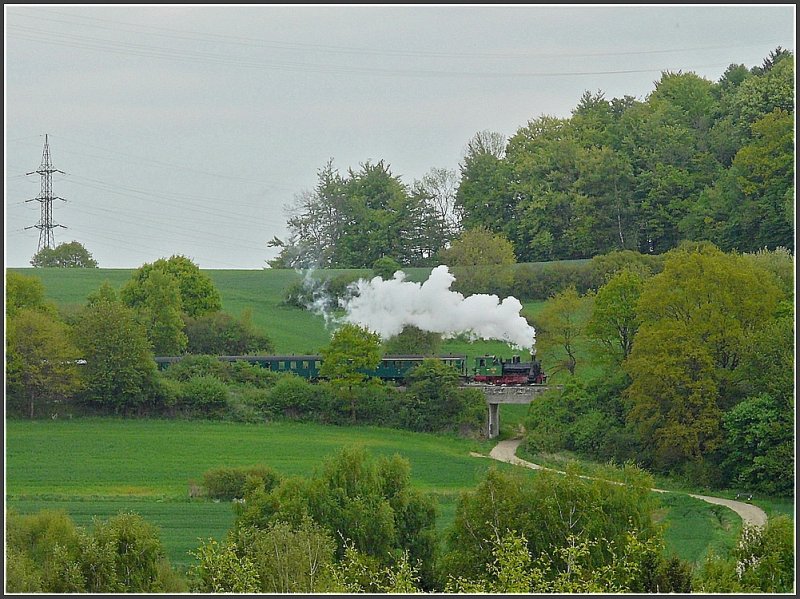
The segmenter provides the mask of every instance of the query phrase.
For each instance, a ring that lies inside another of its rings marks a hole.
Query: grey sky
[[[644,101],[663,70],[693,72],[715,82],[731,63],[757,66],[778,46],[795,52],[795,5],[435,6],[216,6],[196,5],[67,6],[5,5],[5,266],[27,266],[38,245],[38,230],[24,228],[39,222],[39,202],[24,202],[39,195],[40,176],[24,174],[40,167],[44,135],[48,133],[53,164],[68,174],[53,174],[53,193],[68,200],[53,204],[54,221],[67,227],[54,229],[56,243],[79,240],[105,268],[133,268],[176,253],[188,256],[202,268],[261,268],[277,253],[265,243],[286,233],[284,206],[315,184],[317,171],[330,159],[342,173],[368,160],[383,160],[409,185],[433,168],[457,169],[466,143],[477,131],[490,130],[509,136],[541,114],[568,117],[584,91],[602,91],[608,99],[630,95]]]

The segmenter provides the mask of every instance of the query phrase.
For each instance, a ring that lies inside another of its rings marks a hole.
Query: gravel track
[[[767,521],[767,516],[762,509],[752,504],[738,501],[702,495],[688,494],[690,496],[714,504],[721,505],[730,509],[737,513],[745,523],[759,527],[763,527]],[[491,451],[489,457],[496,460],[537,470],[547,470],[564,474],[564,472],[549,468],[520,459],[516,455],[516,450],[523,440],[519,439],[513,439],[499,442]],[[653,491],[663,493],[672,492],[660,489],[652,489]],[[586,475],[581,478],[591,479]]]

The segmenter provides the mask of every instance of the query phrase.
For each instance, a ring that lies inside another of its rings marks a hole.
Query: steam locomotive
[[[467,355],[439,355],[434,358],[456,369],[459,373],[463,383],[474,383],[496,385],[542,385],[546,383],[547,377],[540,362],[532,354],[530,361],[522,362],[520,356],[514,355],[509,360],[492,355],[475,356],[472,367],[468,366],[469,361]],[[276,372],[290,372],[307,379],[315,380],[320,378],[319,372],[323,357],[317,355],[270,355],[266,356],[218,356],[219,360],[229,362],[242,361],[258,365]],[[361,371],[366,375],[388,381],[403,383],[411,370],[430,357],[419,355],[385,355],[375,369]],[[158,368],[162,370],[181,360],[183,356],[155,357]]]

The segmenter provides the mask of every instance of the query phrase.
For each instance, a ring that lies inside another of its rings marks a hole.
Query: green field
[[[162,527],[162,537],[174,563],[188,563],[186,551],[198,547],[197,538],[221,537],[234,520],[230,504],[188,499],[189,481],[201,481],[203,472],[213,467],[264,464],[285,475],[309,475],[328,457],[345,445],[362,444],[372,455],[401,455],[410,461],[414,486],[438,496],[441,508],[439,528],[447,526],[452,520],[458,493],[473,487],[489,467],[513,468],[507,465],[469,455],[471,451],[487,454],[493,444],[488,442],[370,427],[339,427],[292,423],[251,424],[154,420],[88,419],[57,421],[6,421],[6,506],[27,512],[45,508],[64,508],[82,524],[89,523],[92,514],[106,516],[124,509],[133,509]]]
[[[122,510],[135,511],[161,528],[161,537],[172,562],[183,567],[192,562],[190,552],[200,545],[199,539],[222,538],[234,521],[231,503],[188,498],[189,482],[200,481],[205,470],[220,466],[268,465],[283,475],[311,475],[327,456],[348,445],[361,444],[373,455],[401,455],[410,461],[414,486],[437,496],[439,507],[437,526],[442,532],[452,523],[459,493],[473,488],[489,468],[510,469],[515,467],[470,455],[470,451],[487,455],[494,442],[370,427],[339,427],[283,422],[265,424],[90,418],[58,421],[6,421],[6,507],[25,513],[46,509],[64,509],[81,525],[89,525],[93,516],[108,517]],[[688,497],[674,496],[655,516],[666,524],[667,550],[694,562],[710,548],[720,549],[730,546],[741,524],[737,515]],[[509,409],[509,422],[520,416]],[[535,476],[534,471],[522,470],[526,475]]]

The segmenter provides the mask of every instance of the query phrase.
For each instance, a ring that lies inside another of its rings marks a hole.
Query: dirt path
[[[701,495],[689,494],[689,496],[714,504],[725,506],[734,511],[741,517],[743,522],[763,528],[767,521],[767,516],[762,509],[749,503]],[[521,459],[516,456],[516,450],[523,440],[519,439],[513,439],[499,442],[491,451],[489,457],[496,460],[533,469],[547,470],[564,474],[560,471],[538,465]],[[662,489],[652,489],[653,491],[662,493],[671,492]],[[581,478],[591,479],[586,475]]]

